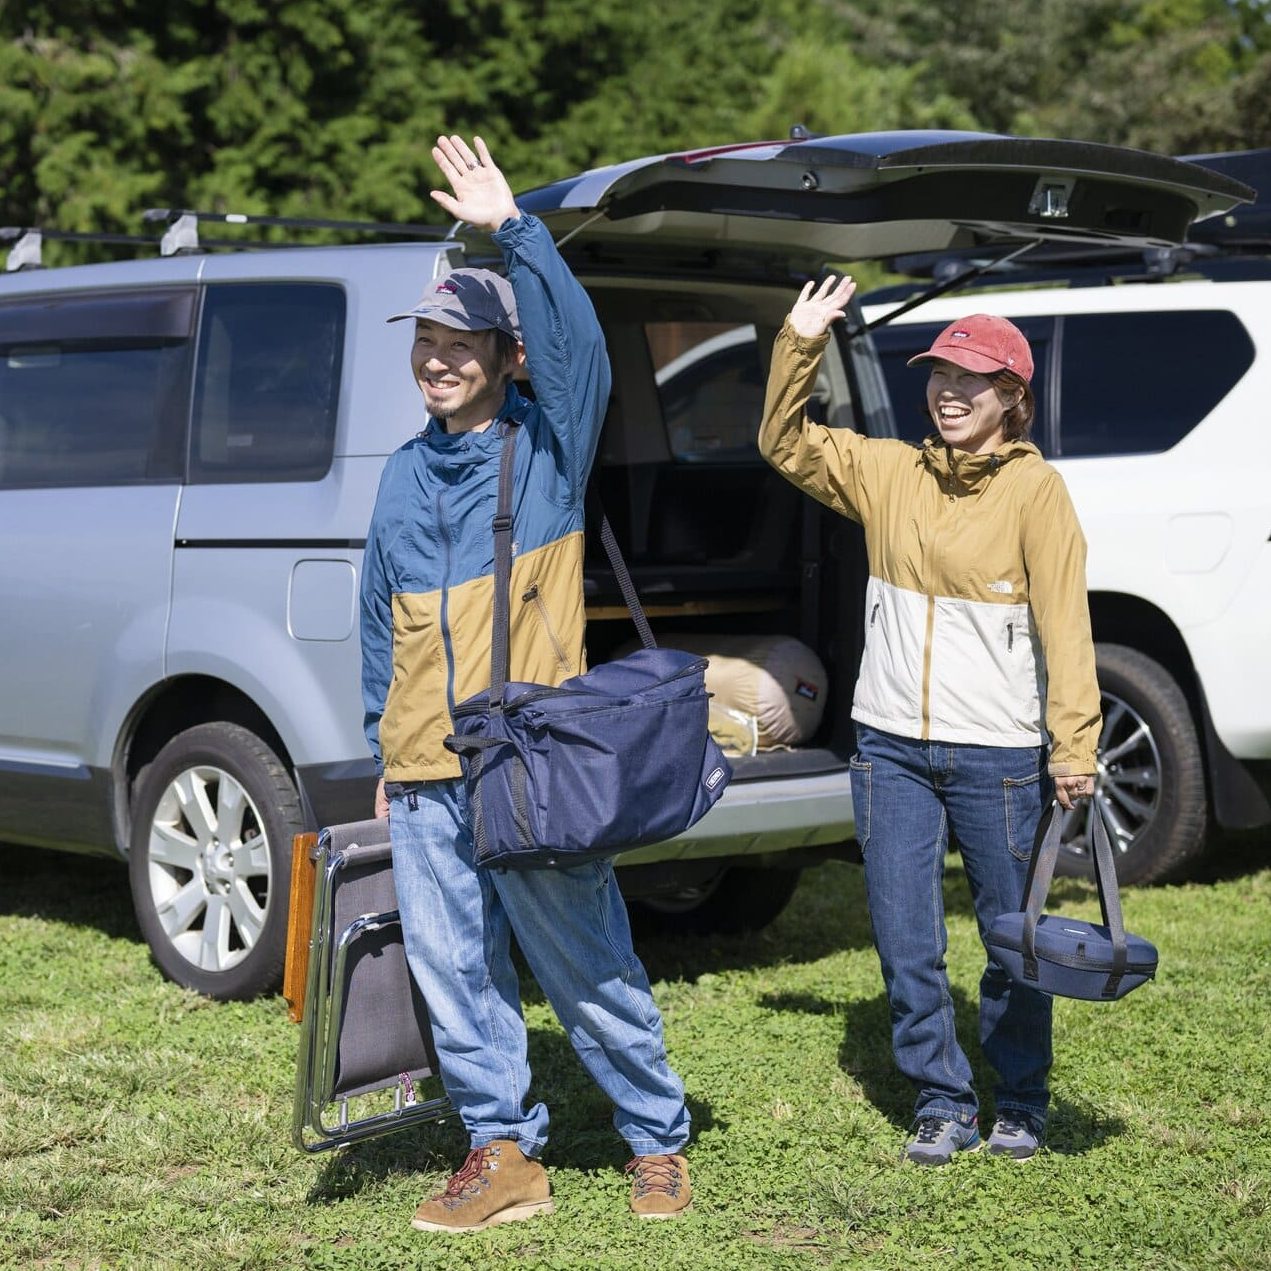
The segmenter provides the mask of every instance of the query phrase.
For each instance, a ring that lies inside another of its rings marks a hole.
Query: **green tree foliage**
[[[442,220],[426,194],[435,177],[428,149],[438,130],[482,131],[518,188],[645,153],[785,134],[796,121],[820,133],[918,127],[972,128],[1084,137],[1175,153],[1271,144],[1271,4],[1263,0],[681,0],[229,0],[0,0],[0,184],[4,221],[77,229],[137,229],[140,208],[156,204],[289,214]]]

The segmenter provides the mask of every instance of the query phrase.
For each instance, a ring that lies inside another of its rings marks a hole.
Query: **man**
[[[542,1102],[525,1109],[530,1078],[517,980],[509,948],[512,933],[590,1075],[615,1104],[614,1123],[633,1151],[631,1210],[645,1218],[676,1217],[692,1197],[682,1150],[691,1124],[680,1081],[667,1064],[660,1021],[643,968],[633,953],[625,908],[607,860],[561,870],[477,871],[458,760],[443,747],[456,704],[489,685],[493,536],[501,445],[506,429],[515,428],[510,679],[556,684],[584,669],[582,576],[584,492],[608,398],[611,379],[603,337],[589,300],[560,257],[542,222],[521,213],[483,141],[441,136],[432,154],[453,192],[431,195],[454,218],[494,231],[508,277],[462,268],[431,284],[415,308],[389,319],[415,322],[411,365],[429,414],[424,430],[388,459],[368,535],[362,586],[363,687],[367,735],[381,775],[375,815],[389,817],[396,885],[409,964],[431,1013],[443,1083],[469,1134],[472,1151],[441,1193],[420,1205],[412,1224],[421,1230],[470,1231],[552,1210],[549,1181],[537,1159],[546,1141],[548,1114]],[[519,365],[527,365],[536,401],[523,399],[510,381]]]

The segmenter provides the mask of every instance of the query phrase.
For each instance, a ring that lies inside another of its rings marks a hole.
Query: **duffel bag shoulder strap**
[[[1049,892],[1068,816],[1056,801],[1043,817],[1039,825],[1024,889],[1024,917],[1021,936],[1021,949],[1025,976],[1033,981],[1039,977],[1035,944],[1037,923]],[[1104,922],[1113,945],[1113,965],[1102,993],[1105,998],[1115,998],[1126,967],[1128,956],[1116,874],[1106,827],[1098,806],[1092,802],[1088,812],[1092,827],[1096,880]]]
[[[595,522],[599,525],[601,541],[618,585],[643,647],[651,649],[657,646],[631,577],[598,493],[589,485],[586,498],[588,506]]]
[[[501,711],[510,667],[510,609],[509,602],[512,550],[512,500],[517,420],[506,420],[501,448],[497,505],[493,522],[494,544],[494,566],[489,709]],[[601,542],[643,647],[656,648],[656,642],[607,516],[594,490],[589,489],[587,498],[599,517]]]

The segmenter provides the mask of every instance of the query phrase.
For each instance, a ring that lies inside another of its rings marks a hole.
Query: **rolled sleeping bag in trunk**
[[[657,635],[661,644],[707,657],[706,688],[712,694],[710,727],[718,742],[727,752],[743,754],[765,749],[805,744],[815,735],[823,716],[827,692],[827,673],[815,650],[789,635],[731,635],[677,632]],[[747,745],[745,722],[753,720],[753,745]]]

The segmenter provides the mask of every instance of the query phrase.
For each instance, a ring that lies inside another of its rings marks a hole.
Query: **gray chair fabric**
[[[297,1078],[293,1135],[297,1146],[311,1153],[419,1123],[442,1119],[452,1111],[444,1097],[419,1102],[414,1085],[438,1073],[426,1006],[406,966],[394,888],[387,821],[372,820],[331,827],[319,835],[311,941]],[[346,1101],[359,1095],[394,1090],[394,1109],[350,1122]],[[335,1124],[327,1124],[331,1107],[339,1107]]]

